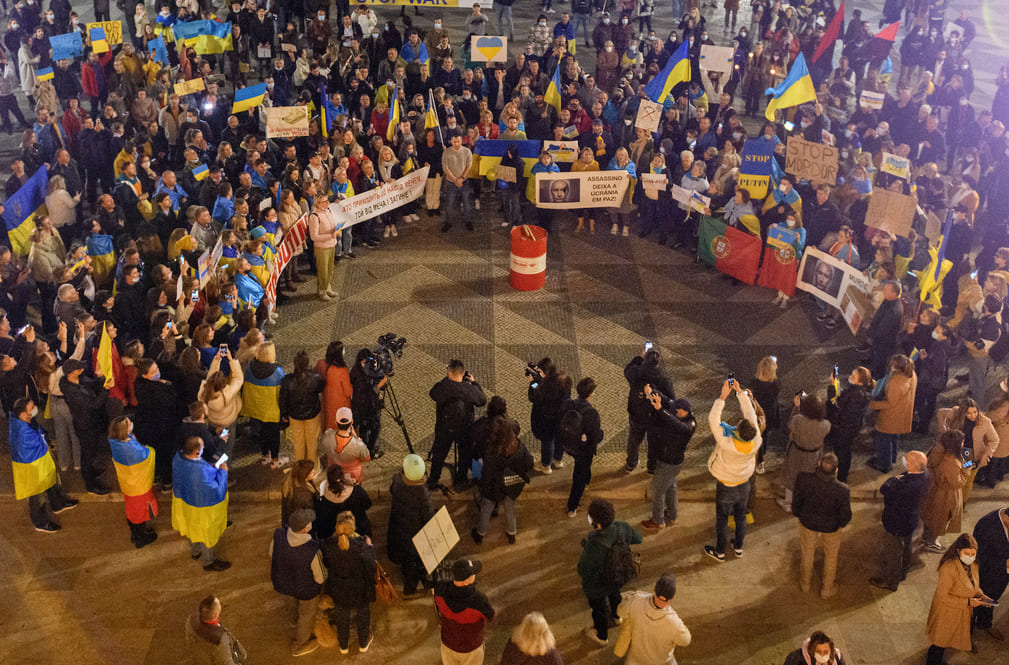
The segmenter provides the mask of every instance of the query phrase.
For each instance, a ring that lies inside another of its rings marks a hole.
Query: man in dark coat
[[[116,296],[112,313],[122,329],[120,332],[125,340],[137,339],[143,341],[147,340],[147,331],[145,310],[146,304],[145,289],[141,282],[141,277],[139,267],[135,265],[128,265],[123,268],[123,280],[118,286],[119,291]]]
[[[882,289],[884,300],[870,322],[868,333],[868,337],[871,341],[870,352],[870,368],[875,379],[880,379],[885,375],[890,357],[896,352],[903,319],[903,306],[900,299],[901,289],[899,282],[888,281],[883,284]]]
[[[824,547],[824,565],[821,598],[832,598],[838,591],[835,578],[840,539],[840,530],[851,521],[850,491],[847,486],[836,479],[837,457],[832,453],[826,453],[821,459],[815,472],[801,472],[796,479],[792,503],[792,512],[799,520],[801,558],[800,571],[800,587],[803,592],[808,592],[811,582],[814,557],[817,541],[822,539]]]
[[[161,378],[161,370],[155,361],[149,358],[143,358],[137,364],[138,375],[135,380],[134,387],[137,403],[134,419],[136,438],[141,442],[154,448],[156,453],[156,479],[164,487],[171,487],[172,460],[177,449],[177,433],[179,428],[180,418],[177,393],[171,382]]]
[[[870,584],[878,588],[896,591],[900,581],[904,580],[911,565],[913,535],[919,524],[919,505],[928,485],[927,458],[921,451],[911,451],[905,456],[906,472],[887,479],[879,489],[884,498],[882,521],[885,533],[881,544],[879,576],[870,579]]]
[[[1009,509],[1003,508],[991,512],[979,519],[972,533],[977,541],[977,560],[980,586],[985,595],[997,602],[1009,584]],[[974,608],[974,627],[987,631],[995,640],[1004,641],[1005,637],[993,624],[993,608],[989,606],[979,606]]]
[[[453,359],[448,363],[447,376],[433,386],[429,393],[430,398],[436,403],[436,414],[435,437],[431,450],[431,463],[430,476],[427,482],[429,489],[437,488],[445,460],[454,442],[457,447],[457,457],[453,477],[453,485],[462,486],[467,479],[472,457],[470,432],[475,408],[486,404],[486,397],[481,387],[465,368],[463,362]]]
[[[71,414],[74,428],[80,442],[81,452],[81,471],[87,491],[98,496],[107,494],[111,485],[110,465],[111,455],[106,435],[108,424],[107,402],[109,394],[100,381],[95,382],[83,377],[84,365],[79,360],[69,359],[63,365],[64,378],[60,381],[60,388]]]
[[[645,396],[644,389],[646,385],[650,385],[652,390],[656,391],[669,400],[676,400],[672,383],[660,367],[661,357],[657,349],[653,349],[649,342],[639,355],[633,358],[625,367],[624,374],[629,384],[627,406],[630,427],[628,436],[625,472],[631,473],[638,466],[640,445],[645,436],[651,408]],[[654,472],[655,462],[653,449],[649,445],[647,466],[648,472]]]
[[[685,460],[685,450],[696,429],[696,421],[693,416],[690,402],[683,398],[672,401],[645,385],[645,391],[652,409],[647,430],[649,447],[655,451],[656,464],[652,487],[652,517],[640,523],[643,529],[655,531],[675,524],[677,517],[677,477]]]
[[[298,616],[295,631],[295,638],[291,648],[293,656],[305,655],[319,649],[318,640],[312,638],[323,583],[326,579],[326,569],[322,558],[320,542],[309,534],[316,514],[312,509],[298,509],[290,515],[287,527],[280,527],[275,530],[270,548],[271,560],[271,579],[275,590],[279,593],[297,598]]]
[[[443,653],[450,652],[453,658],[445,657],[443,662],[483,662],[485,649],[484,638],[485,625],[495,617],[495,611],[485,594],[476,589],[476,575],[482,571],[481,562],[462,558],[452,565],[452,582],[438,585],[435,589],[435,605],[441,627],[441,647]]]

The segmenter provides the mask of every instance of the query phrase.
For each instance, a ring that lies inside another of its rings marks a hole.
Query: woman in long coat
[[[937,538],[951,531],[955,532],[961,530],[962,506],[962,491],[966,482],[967,472],[963,467],[961,455],[964,438],[963,433],[958,430],[951,430],[941,434],[938,442],[928,454],[929,484],[920,506],[920,514],[923,524],[923,545],[931,551],[942,552],[942,547]]]
[[[784,457],[781,480],[785,493],[784,499],[777,499],[778,505],[787,512],[791,511],[792,492],[797,476],[802,472],[811,472],[815,470],[822,454],[824,440],[831,428],[831,423],[826,418],[825,404],[815,395],[795,395],[794,400],[795,411],[789,422],[790,439]]]
[[[926,665],[943,665],[945,648],[952,648],[963,651],[971,651],[971,621],[973,608],[985,604],[986,598],[979,587],[978,567],[975,561],[977,553],[977,542],[969,533],[962,533],[944,554],[938,567],[939,575],[927,620],[926,631],[931,645],[928,652]]]
[[[982,412],[973,398],[965,397],[955,407],[939,409],[936,418],[939,432],[950,430],[958,430],[964,433],[965,437],[964,445],[971,449],[972,466],[968,469],[966,482],[963,491],[963,503],[968,502],[978,470],[988,465],[993,454],[999,446],[1000,438],[990,418]]]

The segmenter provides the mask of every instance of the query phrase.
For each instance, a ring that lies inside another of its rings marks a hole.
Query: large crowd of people
[[[155,542],[160,493],[171,500],[171,527],[192,542],[191,556],[209,572],[229,569],[214,549],[228,525],[229,469],[238,438],[284,475],[282,522],[271,542],[273,587],[298,601],[293,655],[310,654],[324,640],[315,620],[326,606],[341,653],[349,653],[352,616],[361,654],[371,646],[370,607],[384,578],[371,538],[382,540],[408,599],[434,594],[445,664],[484,662],[484,628],[495,608],[475,585],[481,562],[462,558],[430,575],[411,540],[431,518],[447,458],[455,491],[475,490],[478,516],[468,534],[479,546],[500,509],[509,544],[519,537],[515,505],[531,478],[573,468],[565,513],[574,519],[586,502],[590,529],[577,569],[593,620],[586,639],[602,647],[617,625],[616,653],[634,664],[675,663],[674,648],[690,644],[690,632],[672,608],[676,578],[665,572],[650,593],[620,596],[635,573],[630,546],[677,523],[677,480],[697,425],[690,400],[678,395],[651,343],[627,364],[629,434],[623,471],[636,472],[644,445],[653,505],[640,530],[618,520],[612,503],[583,499],[605,427],[592,403],[597,379],[571,377],[547,357],[527,370],[537,462],[502,395],[488,396],[459,359],[430,391],[437,419],[430,462],[409,454],[391,482],[388,525],[373,524],[363,483],[370,462],[385,454],[379,440],[387,377],[368,348],[348,360],[342,342],[333,340],[317,363],[303,350],[285,372],[269,330],[284,313],[284,299],[313,273],[321,302],[339,296],[331,281],[335,265],[408,238],[421,208],[448,233],[459,220],[467,231],[492,232],[476,211],[499,209],[504,228],[533,218],[548,231],[594,234],[599,220],[616,236],[653,237],[670,251],[697,252],[699,211],[673,199],[672,187],[646,192],[638,176],[652,173],[711,200],[703,212],[762,240],[776,227],[795,232],[797,255],[814,246],[865,274],[872,309],[856,339],[864,363],[780,402],[776,357],[763,357],[748,385],[729,376],[707,418],[715,444],[707,466],[715,482],[715,540],[703,552],[717,563],[740,557],[768,447],[784,441],[778,505],[799,519],[800,589],[812,588],[815,549],[824,547],[821,596],[833,597],[844,528],[852,519],[847,481],[859,432],[874,427],[873,468],[888,476],[902,458],[907,471],[885,479],[880,571],[870,584],[894,592],[911,567],[920,522],[922,552],[941,552],[936,593],[928,615],[929,665],[941,665],[945,648],[970,650],[972,626],[1002,640],[991,613],[1008,582],[1009,515],[1004,509],[979,518],[972,533],[961,533],[963,509],[975,485],[996,487],[1009,469],[1009,386],[998,364],[1009,355],[1009,63],[1000,68],[990,109],[979,102],[970,61],[976,28],[967,13],[947,22],[945,2],[886,2],[879,28],[905,17],[900,31],[877,35],[856,9],[837,32],[832,0],[753,0],[748,23],[736,0],[723,0],[724,23],[693,0],[673,0],[673,24],[659,26],[653,0],[573,0],[564,12],[546,0],[531,26],[515,25],[512,0],[494,0],[492,17],[473,4],[462,35],[431,13],[378,16],[370,4],[233,2],[222,9],[195,0],[119,3],[122,37],[95,35],[67,0],[18,0],[10,9],[0,57],[0,127],[23,134],[5,186],[7,243],[0,247],[0,401],[8,420],[16,497],[29,499],[30,523],[43,534],[60,530],[58,514],[79,505],[63,491],[60,477],[79,473],[89,494],[123,493],[131,543],[138,549]],[[573,210],[575,225],[523,197],[529,177],[567,171],[623,171],[631,184],[619,206]],[[186,635],[202,663],[239,663],[247,656],[238,639],[220,625],[221,602],[210,595],[186,621]],[[420,198],[348,226],[341,204],[427,167]],[[544,615],[532,611],[514,630],[501,663],[563,663]],[[837,182],[813,184],[785,171],[788,138],[833,145],[839,153]],[[655,132],[635,126],[647,86],[686,43],[690,73],[659,98],[663,115]],[[866,216],[874,189],[914,196],[917,211],[905,235],[877,228]],[[744,144],[751,138],[773,145],[772,188],[760,199],[739,183]],[[801,56],[816,97],[754,123]],[[308,106],[308,136],[268,138],[268,110]],[[832,638],[817,630],[786,662],[843,664]],[[481,62],[469,37],[507,34],[513,47],[508,62]],[[578,157],[565,163],[546,150],[527,165],[518,144],[576,140]],[[473,167],[491,141],[507,143],[499,163],[515,170],[515,181]],[[731,72],[710,71],[701,58],[703,45],[733,47]],[[54,61],[49,38],[78,32],[83,55]],[[308,237],[273,275],[283,239],[302,224]],[[901,437],[912,432],[937,436],[931,450],[902,452]],[[826,328],[838,327],[843,313],[818,299],[816,319]],[[733,424],[722,421],[722,408],[734,394],[741,411]],[[884,154],[908,161],[906,174],[883,168]],[[110,20],[108,0],[94,1],[96,20]],[[943,396],[958,383],[967,385],[955,404]],[[281,438],[290,435],[294,457],[280,456]],[[239,104],[262,82],[259,104]],[[208,252],[220,252],[216,265],[200,266]],[[775,301],[786,309],[792,297],[779,289]],[[933,220],[949,219],[940,240]]]

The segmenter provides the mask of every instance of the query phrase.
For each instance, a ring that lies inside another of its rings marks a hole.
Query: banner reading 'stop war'
[[[620,207],[630,183],[630,176],[625,170],[615,171],[548,173],[537,173],[535,177],[535,205],[540,208],[559,209],[594,208],[599,207]]]

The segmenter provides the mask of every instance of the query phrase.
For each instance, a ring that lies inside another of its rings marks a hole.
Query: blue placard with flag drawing
[[[35,226],[33,217],[45,203],[45,198],[49,180],[46,167],[42,166],[5,202],[3,216],[4,222],[11,248],[16,253],[23,256],[28,254],[30,247],[30,235]]]
[[[163,38],[159,37],[147,42],[147,48],[154,61],[159,62],[165,65],[169,64],[167,49]]]
[[[83,43],[81,33],[77,31],[49,37],[49,41],[52,51],[52,59],[55,61],[71,58],[80,57],[84,56]]]

